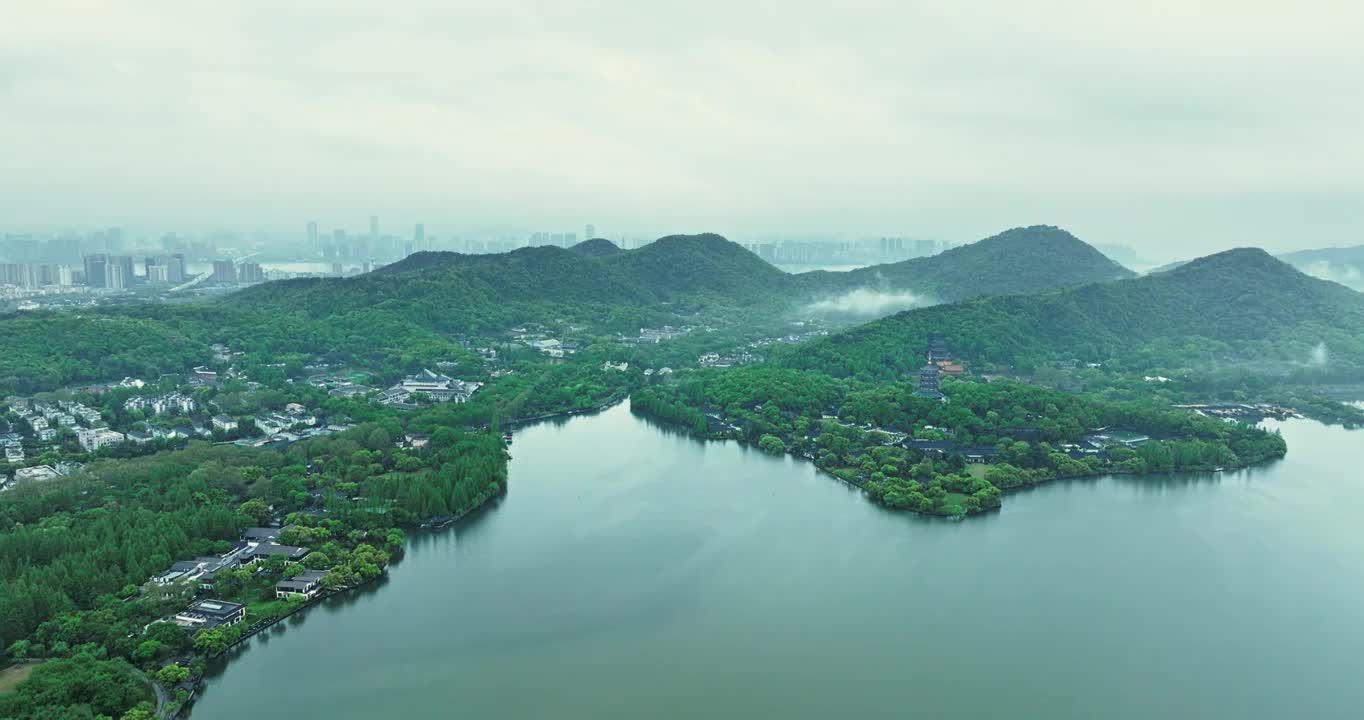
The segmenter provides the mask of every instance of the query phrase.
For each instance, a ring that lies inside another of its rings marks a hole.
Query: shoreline
[[[959,520],[1003,511],[1001,507],[984,509],[960,515],[945,515],[892,506],[880,501],[867,486],[869,480],[844,478],[819,465],[817,461],[804,455],[786,450],[779,454],[762,450],[756,443],[750,443],[738,438],[719,437],[697,433],[680,423],[676,423],[632,407],[630,413],[703,442],[734,442],[743,447],[774,456],[788,456],[802,462],[808,462],[820,473],[860,490],[878,507],[897,512],[905,512],[919,517]],[[1283,459],[1287,455],[1285,450],[1285,455],[1265,460],[1259,463],[1249,463],[1199,470],[1181,470],[1169,472],[1153,472],[1139,473],[1112,468],[1107,468],[1102,472],[1073,475],[1059,475],[1034,482],[999,489],[1003,495],[1030,489],[1064,480],[1096,479],[1107,476],[1149,477],[1175,475],[1215,474],[1225,471],[1238,471]],[[1316,423],[1322,421],[1303,417]]]
[[[219,652],[205,658],[206,663],[218,660],[268,629],[303,611],[316,606],[325,601],[345,595],[387,578],[390,563],[381,574],[358,583],[321,594],[303,603],[284,614],[252,625],[248,632]],[[473,513],[486,507],[493,499],[506,494],[507,488],[506,483],[499,483],[497,487],[486,492],[467,508],[452,517],[439,527],[424,528],[419,525],[403,528],[422,530],[433,533],[444,532]],[[203,672],[193,678],[189,698],[169,718],[173,720],[180,720],[191,716],[193,706],[203,690],[208,672]],[[224,672],[229,666],[231,659],[222,660]],[[406,553],[407,538],[402,552]]]
[[[503,421],[498,423],[499,427],[508,430],[514,428],[528,426],[540,422],[562,417],[570,417],[601,412],[625,401],[630,397],[629,392],[622,395],[614,395],[601,403],[588,408],[577,409],[547,413]]]
[[[204,659],[209,662],[222,658],[230,651],[241,646],[261,633],[294,615],[329,600],[370,585],[381,579],[388,577],[388,566],[382,574],[363,582],[320,595],[292,609],[286,614],[254,624],[248,632],[218,653]],[[629,393],[615,395],[592,407],[569,410],[515,419],[499,425],[508,429],[521,428],[554,419],[599,413],[629,400]],[[446,531],[475,512],[484,508],[495,498],[505,495],[509,489],[505,482],[486,492],[469,507],[454,515],[437,527],[424,527],[420,524],[403,529],[415,529],[434,533]],[[191,716],[194,704],[205,686],[207,672],[193,677],[189,698],[169,718],[180,720]]]

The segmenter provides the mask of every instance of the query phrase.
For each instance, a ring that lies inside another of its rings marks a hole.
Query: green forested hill
[[[932,256],[865,268],[844,273],[814,272],[799,276],[807,286],[816,289],[869,287],[913,291],[946,302],[984,295],[1007,295],[1031,293],[1061,287],[1128,278],[1134,274],[1066,231],[1052,226],[1033,226],[1012,229],[986,239]]]
[[[1337,247],[1303,250],[1276,255],[1277,258],[1314,277],[1332,281],[1358,291],[1364,291],[1364,245],[1349,247]],[[1150,270],[1147,274],[1156,274],[1170,271],[1188,263],[1181,259]]]
[[[660,299],[685,299],[696,296],[706,296],[737,304],[769,298],[790,298],[789,294],[795,287],[792,276],[782,271],[735,243],[715,234],[667,236],[636,250],[620,252],[601,258],[600,262]]]
[[[1013,229],[990,238],[934,256],[841,273],[815,272],[791,276],[717,234],[667,236],[636,250],[622,251],[604,239],[588,241],[567,250],[555,247],[526,248],[503,254],[473,255],[427,251],[358,278],[297,280],[269,283],[239,293],[232,302],[253,306],[278,304],[323,314],[379,305],[391,299],[459,299],[470,308],[492,302],[571,302],[632,303],[691,301],[748,306],[759,303],[794,307],[797,302],[859,289],[910,291],[946,301],[985,295],[1016,294],[1127,277],[1133,274],[1064,230],[1046,226]]]
[[[183,335],[169,322],[147,318],[97,314],[79,315],[60,313],[27,314],[0,322],[0,395],[18,391],[27,392],[37,389],[50,389],[75,381],[110,380],[133,376],[151,379],[165,372],[181,372],[210,358],[208,343],[198,342]]]
[[[620,253],[624,251],[609,240],[604,238],[593,238],[584,241],[573,246],[569,249],[580,254],[589,256],[598,257]]]
[[[1271,374],[1285,373],[1296,368],[1315,371],[1320,376],[1352,378],[1364,375],[1364,296],[1336,284],[1309,277],[1258,249],[1238,249],[1199,259],[1166,273],[1110,283],[1100,283],[1034,295],[985,298],[909,311],[839,333],[798,349],[783,360],[794,366],[823,369],[839,376],[891,377],[903,375],[922,365],[922,351],[931,332],[941,333],[959,355],[976,363],[1032,367],[1052,360],[1072,359],[1140,367],[1171,367],[1194,360],[1210,363],[1240,363]]]
[[[590,241],[568,249],[550,246],[519,249],[508,253],[477,255],[437,252],[419,253],[368,274],[352,278],[287,280],[263,284],[235,294],[230,302],[251,306],[281,304],[326,314],[377,305],[391,299],[426,301],[442,299],[474,307],[486,303],[562,302],[571,303],[644,303],[676,299],[709,298],[741,303],[774,296],[792,288],[791,276],[717,234],[689,236],[668,236],[637,250],[621,251],[605,240]]]
[[[350,278],[314,278],[278,281],[259,285],[233,295],[227,302],[251,307],[284,303],[292,308],[321,313],[333,313],[374,306],[392,300],[459,303],[470,307],[491,302],[575,301],[592,302],[622,302],[647,300],[648,294],[595,259],[555,247],[523,248],[506,254],[464,255],[453,253],[420,253],[373,273]]]

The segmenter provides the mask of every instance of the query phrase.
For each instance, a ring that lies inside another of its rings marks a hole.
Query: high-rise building
[[[132,256],[124,255],[117,255],[110,258],[109,265],[118,267],[118,273],[121,277],[121,285],[109,285],[118,289],[123,289],[136,284],[135,261]]]
[[[213,270],[212,281],[222,283],[235,283],[237,280],[235,268],[234,264],[232,260],[215,260],[213,263]]]
[[[370,215],[370,225],[369,236],[371,243],[377,243],[379,236],[379,221],[377,215]]]
[[[904,237],[882,237],[879,241],[879,250],[881,255],[893,257],[903,255],[905,248]]]
[[[310,250],[316,250],[319,241],[318,226],[314,220],[307,223],[307,232],[308,246]]]
[[[585,227],[585,240],[590,240],[596,238],[595,230],[595,226],[592,224],[587,224]]]
[[[422,251],[426,249],[425,243],[426,241],[424,223],[419,223],[415,225],[414,230],[412,246],[414,251]]]
[[[126,264],[119,261],[117,256],[104,265],[104,283],[103,287],[117,290],[126,289],[131,283],[130,263]]]
[[[106,271],[105,269],[108,264],[109,256],[104,254],[98,254],[96,255],[86,255],[83,260],[86,281],[86,285],[93,288],[101,288],[106,287]]]
[[[65,266],[53,263],[34,264],[30,270],[31,281],[34,287],[55,286],[61,285],[61,272]]]
[[[186,278],[186,266],[184,254],[175,253],[154,256],[145,258],[145,272],[148,283],[165,283],[178,284],[183,282]]]
[[[29,288],[34,286],[32,268],[28,265],[17,263],[0,263],[0,286],[11,286],[19,288]]]
[[[238,281],[244,283],[257,283],[266,281],[263,269],[260,264],[252,262],[243,262],[238,270]]]
[[[184,255],[179,253],[174,253],[166,256],[164,263],[168,269],[167,274],[168,282],[175,283],[183,283],[187,278],[186,260]]]

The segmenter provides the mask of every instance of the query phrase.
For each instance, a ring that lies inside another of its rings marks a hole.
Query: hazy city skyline
[[[1226,2],[1093,7],[1076,3],[1001,3],[958,9],[939,3],[860,3],[835,9],[792,3],[754,7],[702,2],[667,11],[620,2],[515,9],[463,3],[379,4],[360,10],[311,1],[275,6],[247,2],[204,9],[148,3],[108,8],[53,2],[13,9],[0,33],[0,156],[6,158],[0,202],[0,231],[99,227],[266,230],[303,235],[306,221],[363,232],[377,213],[387,234],[409,237],[416,222],[438,237],[472,227],[561,230],[649,228],[658,234],[711,231],[734,237],[897,234],[969,242],[1017,225],[1056,224],[1095,244],[1124,244],[1153,259],[1186,257],[1244,244],[1282,251],[1364,242],[1361,123],[1364,101],[1348,90],[1364,68],[1354,32],[1364,15],[1346,3],[1311,3],[1274,10]]]

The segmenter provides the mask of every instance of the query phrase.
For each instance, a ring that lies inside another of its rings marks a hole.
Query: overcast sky
[[[1016,225],[1055,223],[1094,243],[1127,243],[1156,259],[1251,244],[1277,250],[1364,243],[1364,12],[1353,3],[1175,2],[707,2],[380,2],[42,2],[13,2],[0,19],[0,229],[93,225],[300,228],[309,219],[363,229],[372,211],[391,227],[423,219],[436,234],[479,225],[578,231],[589,221],[605,233],[715,231],[741,238],[761,233],[895,233],[967,241]]]

